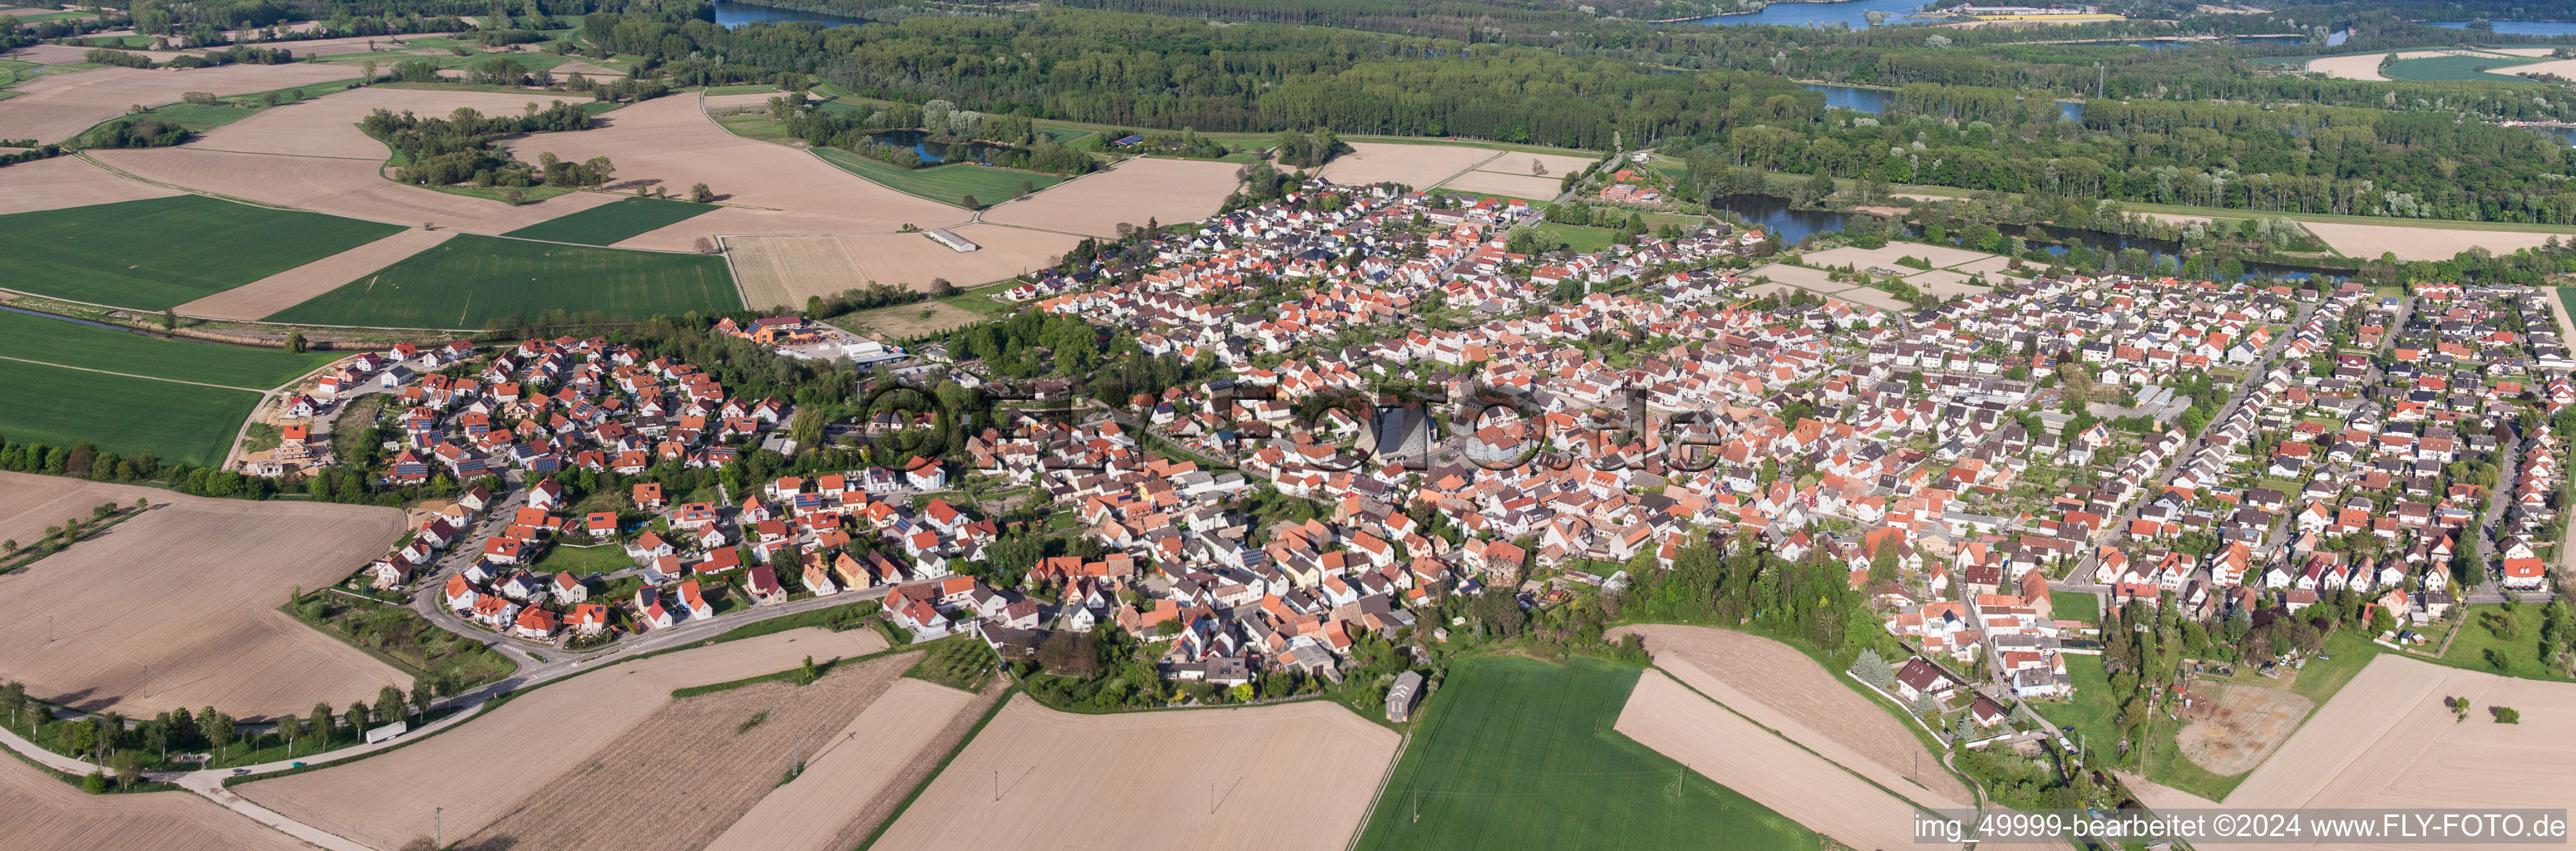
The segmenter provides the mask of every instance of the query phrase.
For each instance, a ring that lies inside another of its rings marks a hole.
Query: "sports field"
[[[261,397],[252,392],[113,375],[0,358],[0,387],[9,388],[9,403],[0,406],[0,433],[13,442],[40,442],[61,447],[88,441],[99,449],[129,455],[148,452],[164,462],[183,461],[204,465],[222,461],[236,432]]]
[[[962,163],[914,169],[904,169],[840,150],[815,148],[814,153],[827,162],[861,177],[901,192],[944,203],[962,205],[964,196],[972,195],[980,205],[990,206],[1017,198],[1024,181],[1036,192],[1063,180],[1052,175]]]
[[[1417,715],[1418,729],[1378,802],[1358,846],[1362,849],[1759,849],[1766,851],[1820,848],[1819,835],[1613,730],[1641,669],[1579,657],[1562,666],[1519,657],[1482,657],[1457,662],[1441,689]]]
[[[717,209],[714,205],[662,199],[634,197],[567,215],[509,232],[504,235],[528,239],[607,246]]]
[[[339,356],[331,353],[310,352],[298,355],[279,349],[264,349],[172,340],[0,310],[0,357],[243,388],[262,389],[279,386]]]
[[[0,216],[0,280],[6,288],[72,300],[148,310],[160,310],[247,283],[388,236],[402,228],[386,224],[233,203],[196,195],[173,196]]]
[[[740,299],[722,257],[570,246],[465,234],[303,304],[267,317],[267,321],[306,324],[412,328],[479,329],[490,318],[558,310],[631,318],[740,307]]]

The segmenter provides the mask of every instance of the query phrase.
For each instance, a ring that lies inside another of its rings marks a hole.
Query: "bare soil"
[[[103,163],[153,181],[239,198],[342,216],[417,227],[430,223],[435,229],[498,234],[616,200],[611,194],[593,192],[576,192],[520,206],[397,183],[381,175],[378,161],[226,152],[183,147],[156,149],[100,150],[90,153]]]
[[[2354,258],[2376,259],[2384,252],[2394,253],[2398,259],[2413,261],[2446,260],[2472,247],[2484,247],[2500,255],[2543,244],[2555,236],[2561,243],[2576,241],[2576,235],[2533,232],[2438,228],[2305,221],[2303,226],[2338,252]]]
[[[870,630],[835,632],[804,628],[617,664],[534,690],[434,738],[346,765],[238,786],[233,791],[289,817],[377,848],[393,848],[434,830],[430,801],[444,808],[444,827],[450,837],[468,835],[511,815],[525,801],[548,792],[562,776],[609,756],[605,749],[631,729],[670,707],[673,689],[738,679],[793,668],[806,655],[821,660],[861,656],[884,648],[883,639]],[[699,735],[729,735],[738,717],[719,728],[700,729]],[[617,798],[620,790],[592,788],[590,794]]]
[[[1694,693],[1662,673],[1650,671],[1640,677],[1614,729],[1773,810],[1853,848],[1911,848],[1918,847],[1909,827],[1913,805]],[[1964,807],[1961,803],[1922,801],[1937,807]]]
[[[22,849],[152,849],[156,851],[305,851],[309,846],[184,791],[88,796],[16,759],[0,759],[0,834],[8,847]]]
[[[1470,146],[1352,142],[1352,151],[1336,157],[1321,169],[1320,175],[1337,183],[1351,185],[1392,182],[1423,189],[1495,159],[1499,151]]]
[[[1481,171],[1471,171],[1440,184],[1438,188],[1460,192],[1506,196],[1541,201],[1554,200],[1562,191],[1561,178],[1524,176]]]
[[[974,252],[957,252],[921,233],[830,235],[730,236],[725,240],[746,304],[765,307],[777,305],[802,306],[809,296],[830,294],[871,282],[894,284],[926,292],[941,278],[963,288],[1008,279],[1050,264],[1074,246],[1081,238],[1063,234],[986,224],[968,224],[950,230],[980,247]],[[660,239],[652,233],[620,244],[626,246]],[[724,214],[720,211],[697,218],[710,218]]]
[[[383,163],[391,154],[387,146],[357,129],[357,124],[374,110],[443,117],[460,108],[472,108],[485,115],[518,115],[530,103],[544,109],[556,101],[580,104],[584,99],[562,93],[536,92],[516,93],[365,87],[271,108],[215,129],[186,146],[199,149],[357,159]]]
[[[997,716],[871,847],[885,851],[967,848],[1046,848],[1064,851],[1153,851],[1157,849],[1322,849],[1342,846],[1366,814],[1372,794],[1399,742],[1397,734],[1325,701],[1262,707],[1092,715],[1057,713],[1019,695]]]
[[[1902,722],[1868,697],[1841,683],[1839,673],[1830,672],[1794,648],[1775,640],[1731,630],[1669,625],[1648,625],[1622,628],[1640,634],[1657,663],[1689,685],[1834,760],[1869,775],[1893,789],[1920,790],[1949,800],[1968,801],[1971,793]]]
[[[2243,684],[2214,685],[2183,713],[2186,723],[2176,737],[2182,754],[2203,768],[2223,777],[2241,774],[2257,766],[2304,721],[2315,704],[2304,697],[2288,690]]]
[[[994,207],[982,213],[981,221],[1061,232],[1113,238],[1120,223],[1142,227],[1153,221],[1168,225],[1199,221],[1218,212],[1224,199],[1240,184],[1235,173],[1244,166],[1223,162],[1133,158],[1104,171],[1061,183],[1040,193]]]
[[[776,788],[795,753],[810,757],[874,705],[921,654],[907,652],[843,666],[807,687],[772,681],[674,701],[544,786],[497,821],[465,837],[464,846],[632,851],[696,851],[715,839]]]
[[[219,95],[250,93],[350,78],[349,69],[302,63],[276,65],[239,64],[189,70],[106,68],[72,73],[46,74],[14,87],[22,94],[0,101],[0,124],[12,138],[33,138],[43,143],[64,141],[104,121],[125,114],[130,105],[158,106],[176,102],[188,91],[207,91]]]
[[[0,654],[0,678],[24,681],[31,695],[83,709],[141,716],[172,708],[213,706],[247,720],[305,711],[317,701],[371,700],[380,686],[408,684],[411,677],[276,610],[298,588],[309,590],[336,583],[385,550],[402,532],[402,512],[386,508],[330,504],[206,499],[146,488],[88,483],[16,473],[0,475],[0,528],[51,525],[109,499],[129,507],[138,496],[152,500],[152,509],[6,577],[8,616],[0,618],[0,646],[27,650]]]
[[[1576,173],[1600,160],[1596,157],[1530,153],[1506,151],[1476,167],[1482,172],[1542,177],[1560,182],[1564,175]]]
[[[427,231],[414,228],[238,287],[177,306],[176,312],[186,316],[255,321],[324,294],[441,243],[456,235],[454,231]]]
[[[0,215],[171,196],[180,192],[123,178],[77,157],[62,156],[0,168]]]
[[[835,736],[814,740],[804,773],[764,797],[708,846],[709,851],[841,851],[858,846],[907,794],[924,782],[1004,689],[998,683],[979,696],[908,678],[898,680]]]

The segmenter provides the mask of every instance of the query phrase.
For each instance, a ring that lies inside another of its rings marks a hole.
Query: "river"
[[[1868,28],[1867,13],[1873,11],[1886,12],[1888,25],[1914,24],[1923,22],[1904,20],[1903,16],[1919,11],[1924,4],[1919,0],[1835,0],[1835,2],[1775,2],[1759,12],[1716,16],[1697,19],[1691,23],[1718,26],[1747,25],[1768,25],[1829,27],[1838,24],[1857,29]]]
[[[2557,37],[2576,34],[2576,22],[2560,21],[2500,21],[2492,21],[2493,33]],[[2466,28],[2468,21],[2445,21],[2441,22],[2425,22],[2435,26],[2449,28]]]
[[[872,23],[864,19],[732,2],[728,0],[715,0],[713,4],[716,23],[729,29],[755,22],[788,23],[799,22],[821,23],[826,26],[839,26]]]
[[[1794,245],[1809,235],[1839,231],[1850,221],[1850,214],[1825,211],[1792,209],[1785,198],[1766,195],[1736,195],[1715,199],[1710,208],[1734,213],[1753,226],[1772,234],[1781,245]],[[2181,246],[2158,240],[2083,229],[2043,225],[2040,229],[2056,241],[2031,239],[2027,243],[2054,255],[2066,254],[2070,244],[2083,244],[2097,251],[2117,251],[2132,247],[2148,252],[2150,264],[2157,258],[2175,255]],[[2282,266],[2248,261],[2242,263],[2247,279],[2263,277],[2294,280],[2317,276],[2342,281],[2346,276],[2326,270]],[[1913,239],[1921,239],[1920,229],[1908,227]]]

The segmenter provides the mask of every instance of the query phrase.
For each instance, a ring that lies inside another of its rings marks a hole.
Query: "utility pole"
[[[443,807],[434,807],[434,834],[433,847],[443,847]]]
[[[791,758],[789,772],[791,778],[800,773],[801,763],[799,752],[799,734],[791,734]]]

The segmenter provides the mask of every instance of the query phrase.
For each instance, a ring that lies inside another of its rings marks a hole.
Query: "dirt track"
[[[856,847],[903,795],[922,783],[1001,690],[997,685],[982,697],[909,678],[898,680],[836,735],[811,741],[806,770],[797,778],[771,792],[706,847],[710,851],[840,851]]]
[[[153,851],[308,851],[309,846],[223,809],[195,795],[184,792],[101,795],[86,795],[16,759],[0,759],[0,836],[6,836],[6,846],[17,849],[149,849]]]
[[[865,709],[871,709],[921,654],[905,652],[848,665],[805,687],[775,681],[674,701],[526,799],[501,819],[464,839],[466,847],[506,845],[553,851],[693,851],[704,848],[772,790],[786,771],[791,748],[810,756]],[[740,726],[756,717],[761,719],[746,730]],[[935,730],[941,717],[925,725]]]
[[[257,281],[177,306],[176,312],[185,316],[254,321],[314,298],[448,240],[455,235],[454,231],[426,231],[414,228],[270,276]]]
[[[880,838],[875,849],[1046,848],[1056,851],[1153,851],[1157,849],[1324,849],[1341,847],[1364,817],[1373,791],[1395,751],[1400,737],[1330,702],[1314,701],[1266,707],[1091,715],[1055,713],[1020,695],[997,716]]]
[[[805,628],[618,664],[531,691],[459,727],[419,743],[344,766],[237,786],[236,793],[300,821],[377,848],[393,848],[433,830],[432,806],[442,807],[448,836],[464,836],[504,818],[561,777],[593,763],[620,735],[669,707],[671,690],[789,669],[809,654],[819,660],[863,655],[885,647],[882,638],[869,631],[832,632]]]
[[[213,706],[247,720],[306,711],[317,701],[369,700],[384,685],[408,686],[411,677],[276,610],[295,588],[310,590],[339,581],[382,552],[402,532],[402,513],[378,507],[197,498],[146,488],[87,483],[15,473],[0,473],[0,513],[21,505],[53,514],[0,521],[0,527],[58,523],[102,501],[150,498],[155,508],[0,580],[7,604],[0,622],[0,647],[43,648],[42,652],[0,653],[0,678],[25,681],[31,695],[88,710],[114,709],[135,717],[174,707]]]
[[[1661,672],[1649,671],[1640,677],[1614,729],[1793,820],[1854,848],[1890,849],[1943,847],[1915,844],[1910,828],[1913,806],[1692,692]],[[1955,803],[1923,801],[1934,806],[1955,807]]]
[[[1689,685],[1835,761],[1863,772],[1890,788],[1956,802],[1972,801],[1970,789],[1944,770],[1937,759],[1903,723],[1793,648],[1771,639],[1731,630],[1668,625],[1627,627],[1643,636],[1657,663]]]

